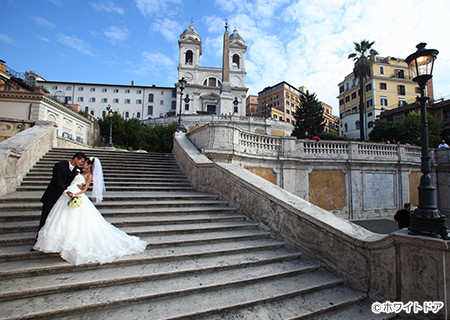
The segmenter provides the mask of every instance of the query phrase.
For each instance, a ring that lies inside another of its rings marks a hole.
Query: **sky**
[[[450,99],[450,42],[448,34],[450,27],[450,0],[381,0],[373,1],[349,0],[115,0],[0,0],[0,59],[6,61],[6,65],[17,72],[33,71],[50,81],[116,84],[148,86],[172,87],[177,80],[179,52],[178,40],[181,33],[192,23],[202,39],[202,55],[199,62],[201,67],[221,67],[223,34],[226,19],[230,27],[230,34],[235,28],[247,44],[246,64],[248,95],[256,95],[266,87],[285,81],[296,87],[305,86],[322,101],[332,106],[334,115],[338,115],[338,84],[352,71],[353,63],[347,56],[354,51],[354,43],[366,39],[375,42],[373,46],[381,56],[389,56],[403,59],[415,51],[417,43],[426,42],[428,48],[440,50],[433,71],[434,97]]]

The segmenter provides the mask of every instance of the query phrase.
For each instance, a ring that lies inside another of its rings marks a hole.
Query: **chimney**
[[[132,80],[131,82],[131,86],[134,86],[134,81]]]

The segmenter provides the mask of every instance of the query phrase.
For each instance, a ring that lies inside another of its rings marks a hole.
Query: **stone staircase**
[[[365,294],[345,286],[342,280],[303,257],[301,253],[288,248],[284,242],[273,238],[268,231],[238,212],[216,196],[195,191],[180,170],[171,154],[132,153],[94,149],[86,151],[89,156],[98,156],[102,162],[107,190],[104,201],[97,206],[107,220],[128,233],[139,236],[150,243],[143,254],[123,257],[109,264],[91,264],[74,267],[56,255],[29,251],[34,242],[42,205],[39,200],[50,179],[53,165],[58,161],[71,158],[74,149],[53,149],[40,160],[26,176],[17,191],[0,197],[0,319],[200,319],[204,320],[229,319],[388,319],[386,315],[376,315],[371,312],[371,303]]]

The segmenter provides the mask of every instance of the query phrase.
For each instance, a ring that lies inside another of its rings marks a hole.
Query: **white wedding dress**
[[[46,253],[59,253],[62,258],[75,265],[90,263],[108,263],[123,255],[142,253],[145,249],[148,243],[138,237],[129,235],[107,222],[91,201],[85,194],[81,194],[82,199],[82,203],[79,207],[73,208],[68,206],[69,196],[64,192],[55,204],[50,212],[45,224],[39,232],[37,241],[33,248]],[[74,179],[66,190],[75,193],[80,190],[76,185],[85,183],[85,178],[79,173]]]

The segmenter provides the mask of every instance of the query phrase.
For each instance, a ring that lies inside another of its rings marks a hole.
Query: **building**
[[[85,117],[74,111],[66,105],[46,94],[45,90],[38,86],[33,80],[32,76],[28,77],[7,67],[4,61],[0,61],[0,115],[4,128],[11,127],[8,134],[2,135],[4,139],[17,133],[33,125],[37,121],[49,121],[53,122],[57,128],[56,132],[57,136],[72,140],[82,144],[91,144],[98,141],[99,135],[97,123],[93,117],[88,115]],[[24,120],[20,124],[19,120]]]
[[[438,120],[441,125],[442,131],[441,137],[447,141],[450,141],[450,100],[439,99],[438,101],[430,102],[426,104],[427,114],[431,115]],[[380,121],[395,122],[402,123],[407,115],[412,111],[420,114],[421,110],[420,103],[415,101],[414,103],[408,104],[389,110],[384,110],[379,116]]]
[[[246,97],[246,115],[249,116],[257,116],[258,114],[258,96],[250,95]]]
[[[301,92],[305,92],[307,88],[303,87],[297,88],[284,81],[273,86],[267,87],[258,93],[258,109],[261,113],[262,116],[265,116],[267,110],[268,117],[293,124],[295,122],[294,113],[300,102],[300,96]]]
[[[366,140],[374,125],[376,119],[383,110],[393,109],[406,104],[414,102],[419,91],[417,84],[411,80],[411,76],[406,62],[402,59],[391,57],[377,57],[371,63],[372,77],[365,82],[364,99],[365,104],[364,123]],[[360,127],[359,104],[360,99],[359,84],[352,71],[344,80],[338,84],[339,90],[338,98],[339,102],[340,122],[339,135],[350,138],[360,138]],[[427,88],[428,94],[432,99],[432,81],[429,81],[429,85]]]
[[[109,105],[116,112],[120,113],[125,119],[130,118],[136,118],[142,120],[157,117],[161,117],[165,116],[169,113],[175,113],[176,103],[176,92],[174,87],[141,86],[129,85],[118,85],[72,82],[48,81],[39,77],[36,82],[41,85],[48,91],[50,96],[61,102],[73,106],[76,110],[80,110],[95,117],[103,117],[107,112],[106,107]]]
[[[321,102],[322,106],[324,109],[323,113],[324,115],[324,123],[325,127],[324,128],[324,132],[328,133],[332,132],[337,133],[339,132],[339,117],[333,115],[332,112],[332,107],[325,103]]]
[[[247,90],[245,82],[246,81],[245,56],[247,47],[245,42],[236,30],[228,36],[227,26],[225,27],[224,42],[224,60],[222,68],[212,67],[204,67],[200,66],[200,57],[202,53],[202,45],[201,38],[192,24],[180,35],[179,44],[179,56],[178,75],[179,79],[184,78],[187,82],[186,87],[183,92],[184,97],[189,97],[188,103],[183,102],[182,114],[226,114],[245,115],[246,109],[246,105],[245,101]],[[230,103],[233,102],[232,109],[225,108],[223,102],[221,107],[221,99],[224,100],[223,95],[224,89],[229,95]],[[179,96],[180,90],[178,90],[177,109],[178,114],[180,109],[180,100]],[[223,72],[225,72],[225,76],[229,82],[222,83],[224,77]]]

